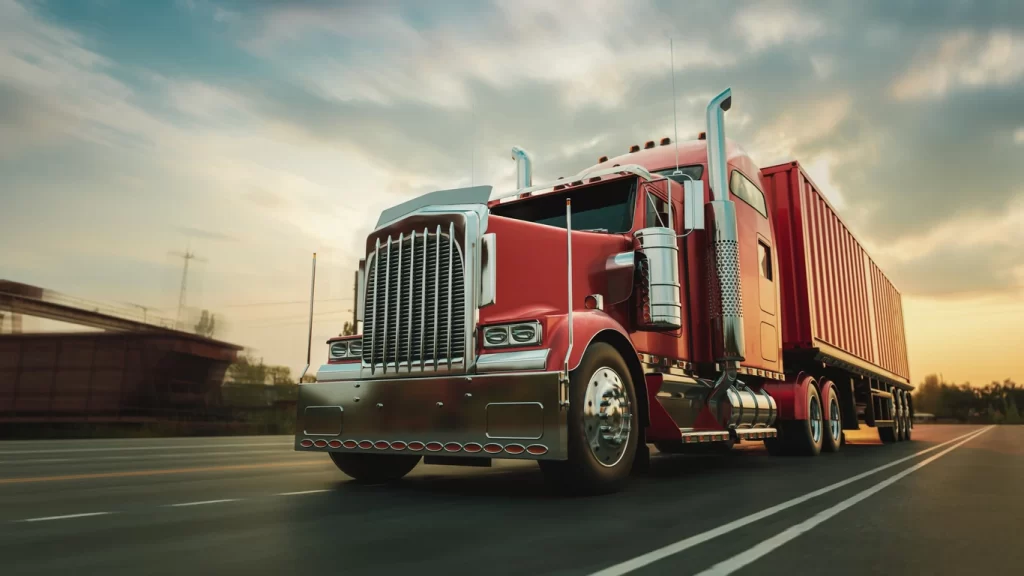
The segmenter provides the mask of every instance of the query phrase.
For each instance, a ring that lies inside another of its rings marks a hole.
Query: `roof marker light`
[[[638,152],[640,149],[639,145],[632,145],[631,147],[630,145],[629,152],[631,153]]]
[[[655,143],[652,139],[651,141],[647,141],[644,146],[644,149],[651,149],[655,147]]]
[[[661,146],[665,146],[671,144],[671,138],[667,137],[665,137],[661,139],[660,144]]]

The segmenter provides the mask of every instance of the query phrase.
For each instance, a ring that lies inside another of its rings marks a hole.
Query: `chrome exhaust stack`
[[[734,426],[733,405],[728,399],[736,384],[740,384],[736,376],[739,365],[745,358],[745,339],[743,322],[741,280],[739,260],[737,220],[734,203],[729,196],[726,145],[724,129],[724,112],[731,108],[731,88],[727,88],[709,102],[706,109],[708,166],[712,198],[705,206],[705,218],[708,225],[708,237],[707,272],[709,280],[710,319],[713,357],[723,370],[706,402],[724,426]]]
[[[712,334],[712,350],[715,361],[735,368],[745,358],[745,342],[742,311],[742,297],[740,277],[737,222],[734,203],[730,198],[727,175],[726,148],[724,129],[724,112],[731,107],[731,89],[726,89],[708,103],[707,110],[707,138],[708,160],[712,192],[712,200],[706,204],[705,211],[708,228],[708,272],[710,283],[710,315]]]
[[[527,152],[519,146],[512,147],[512,159],[516,160],[517,170],[517,183],[516,187],[518,191],[532,186],[532,160]]]

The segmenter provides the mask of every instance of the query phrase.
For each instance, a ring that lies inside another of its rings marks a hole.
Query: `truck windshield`
[[[632,227],[636,182],[635,178],[613,180],[608,182],[557,193],[551,193],[523,200],[498,205],[491,207],[491,213],[500,216],[562,228],[566,228],[566,198],[571,197],[573,229],[617,233],[628,232]]]

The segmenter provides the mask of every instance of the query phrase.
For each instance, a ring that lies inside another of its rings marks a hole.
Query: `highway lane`
[[[964,426],[918,426],[914,442],[888,446],[849,444],[838,454],[813,459],[771,458],[758,446],[715,457],[657,456],[649,475],[636,478],[626,493],[596,498],[561,499],[550,496],[532,463],[500,463],[491,469],[419,466],[409,478],[395,486],[362,486],[350,483],[323,455],[291,452],[289,437],[278,437],[0,443],[0,551],[5,574],[100,573],[252,573],[342,570],[347,574],[399,574],[409,572],[464,574],[588,574],[617,565],[870,470],[910,457],[901,463],[641,567],[636,574],[696,573],[728,560],[959,443],[951,443],[917,458],[913,454],[983,428]],[[863,574],[897,566],[917,572],[946,573],[948,567],[987,566],[991,574],[1017,553],[1009,523],[1024,516],[1018,491],[1024,479],[1024,428],[996,427],[978,436],[768,553],[737,573],[802,573],[828,565],[830,572]]]

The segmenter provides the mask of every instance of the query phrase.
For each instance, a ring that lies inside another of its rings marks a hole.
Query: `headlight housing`
[[[334,361],[360,359],[362,350],[362,343],[360,339],[345,340],[332,342],[329,346],[329,360]]]
[[[541,325],[539,321],[531,321],[500,325],[488,326],[483,328],[483,348],[519,347],[534,346],[541,344],[543,337]]]

